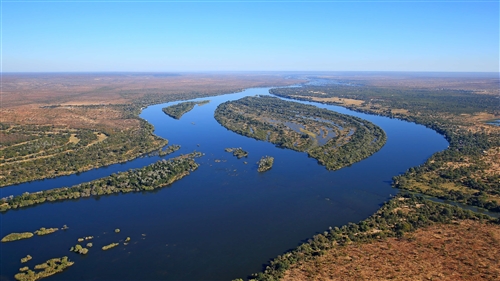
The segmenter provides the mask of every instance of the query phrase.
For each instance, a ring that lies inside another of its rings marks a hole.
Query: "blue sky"
[[[2,71],[7,72],[115,71],[387,71],[476,71],[499,72],[499,1],[440,2],[436,1],[360,1],[301,2],[281,1],[268,2],[206,1],[184,2],[153,1],[149,2],[92,1],[2,1]]]

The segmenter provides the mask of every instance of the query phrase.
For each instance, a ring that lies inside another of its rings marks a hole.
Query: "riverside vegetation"
[[[307,86],[300,88],[272,88],[271,93],[282,97],[342,105],[352,110],[402,119],[424,125],[445,136],[450,145],[446,150],[434,154],[422,165],[411,168],[402,175],[394,177],[393,183],[395,187],[485,208],[494,211],[500,211],[500,165],[498,161],[500,154],[500,127],[489,124],[485,121],[497,118],[500,114],[497,95],[479,94],[469,90],[417,89],[397,87],[352,86],[330,85],[328,86]]]
[[[395,197],[387,202],[372,216],[358,223],[349,223],[341,227],[332,227],[320,234],[316,235],[295,249],[273,259],[263,272],[252,275],[251,280],[268,281],[281,279],[289,268],[301,263],[312,262],[318,257],[325,255],[330,251],[351,245],[360,245],[382,240],[389,237],[395,237],[411,239],[411,233],[417,229],[436,224],[452,224],[462,220],[474,220],[486,223],[500,225],[500,220],[457,207],[430,201],[416,195],[408,194],[403,194]]]
[[[386,142],[386,134],[381,128],[366,120],[299,103],[286,101],[273,97],[261,96],[259,97],[246,97],[236,101],[225,102],[218,106],[215,112],[215,119],[226,128],[239,134],[254,138],[259,140],[268,141],[277,145],[298,151],[304,151],[331,170],[336,170],[354,163],[368,157],[380,149]]]
[[[196,104],[197,105],[200,106],[206,104],[210,102],[209,100],[203,100],[205,101],[193,102],[191,101],[187,102],[183,102],[163,108],[162,111],[169,116],[175,119],[179,119],[186,113],[192,110]]]
[[[119,173],[89,182],[76,185],[72,187],[66,187],[53,189],[32,193],[25,193],[21,195],[0,199],[0,211],[4,212],[13,209],[41,204],[45,202],[49,202],[103,195],[118,193],[123,193],[154,190],[170,184],[182,178],[198,168],[199,165],[193,159],[202,155],[198,152],[194,152],[189,154],[184,155],[168,160],[163,159],[155,163],[142,168]]]
[[[239,159],[243,158],[248,156],[248,152],[244,150],[240,147],[238,148],[225,148],[225,151],[231,153],[233,153],[233,156],[237,157]]]

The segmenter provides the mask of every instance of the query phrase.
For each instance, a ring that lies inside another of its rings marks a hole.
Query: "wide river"
[[[177,102],[151,106],[143,110],[140,116],[155,126],[155,134],[169,140],[170,144],[180,144],[183,148],[166,158],[198,150],[206,155],[195,160],[201,164],[198,170],[168,187],[152,192],[113,195],[53,203],[11,211],[0,215],[0,232],[2,237],[11,232],[33,231],[42,227],[61,227],[68,224],[69,230],[0,245],[0,280],[11,280],[20,267],[26,265],[31,267],[50,258],[67,256],[76,263],[65,271],[46,279],[59,280],[227,280],[246,277],[252,273],[260,271],[265,263],[329,227],[362,220],[372,214],[398,190],[391,188],[391,178],[411,167],[421,164],[435,152],[445,149],[448,144],[442,136],[423,126],[399,120],[353,112],[342,107],[304,102],[320,107],[369,120],[384,129],[388,138],[386,145],[371,157],[337,171],[328,171],[305,153],[278,148],[271,144],[241,136],[225,129],[212,116],[219,103],[255,95],[268,95],[269,88],[253,88],[241,92],[197,100],[211,100],[208,104],[197,106],[178,121],[167,116],[160,109]],[[145,157],[79,174],[12,186],[0,189],[2,197],[14,194],[71,185],[102,177],[118,171],[141,167],[160,159],[156,157]],[[86,257],[68,251],[77,243],[77,239],[84,236],[94,236],[92,247]],[[264,173],[258,173],[256,163],[264,154],[275,157],[274,168]],[[227,147],[240,147],[249,152],[248,158],[238,159],[223,150]],[[130,236],[131,242],[106,251],[99,249],[104,245],[122,240]],[[21,264],[20,259],[29,253],[34,259],[26,264]],[[121,233],[113,233],[117,227]]]

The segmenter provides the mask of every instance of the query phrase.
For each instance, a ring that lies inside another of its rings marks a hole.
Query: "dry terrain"
[[[329,250],[325,255],[294,266],[286,274],[284,280],[438,280],[448,280],[452,281],[467,280],[500,280],[500,226],[481,223],[474,221],[462,221],[455,224],[445,225],[437,224],[408,234],[403,238],[391,238],[371,243],[354,244]]]

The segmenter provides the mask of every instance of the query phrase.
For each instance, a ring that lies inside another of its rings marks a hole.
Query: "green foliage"
[[[248,152],[244,150],[240,147],[238,148],[225,148],[225,151],[228,152],[233,153],[233,156],[237,157],[239,159],[243,158],[248,156]]]
[[[112,194],[115,193],[123,193],[153,190],[168,185],[181,178],[198,168],[199,165],[194,161],[194,157],[201,156],[200,152],[195,152],[190,154],[184,155],[168,160],[161,160],[155,163],[142,168],[116,174],[89,182],[76,185],[72,187],[66,187],[47,190],[34,193],[25,193],[18,196],[0,199],[0,211],[4,212],[13,209],[41,204],[45,202],[49,202]]]
[[[102,247],[102,250],[108,250],[119,245],[119,243],[112,243],[108,245]]]
[[[270,156],[265,156],[261,158],[257,164],[258,164],[258,172],[263,172],[268,170],[272,168],[274,162],[274,158]]]
[[[405,194],[394,198],[385,203],[383,207],[367,219],[356,224],[350,223],[341,227],[330,228],[322,234],[316,235],[306,243],[302,244],[295,249],[291,251],[279,256],[271,261],[264,271],[253,275],[251,280],[278,280],[283,277],[284,272],[293,264],[308,260],[316,256],[322,255],[327,251],[335,247],[340,247],[354,243],[367,243],[387,237],[400,237],[419,228],[431,225],[437,223],[452,223],[457,220],[469,219],[500,224],[500,220],[489,217],[485,215],[462,209],[454,206],[432,202],[421,197],[409,194]]]
[[[32,259],[33,258],[29,255],[25,256],[27,257],[21,258],[21,263],[25,263]]]
[[[192,101],[187,102],[183,102],[170,106],[163,108],[162,111],[169,116],[176,119],[181,119],[182,115],[190,111],[194,108],[195,104],[200,106],[204,104],[209,103],[209,99],[204,101],[196,102],[190,102]]]
[[[26,232],[22,233],[13,233],[9,234],[2,238],[1,242],[9,242],[23,239],[27,239],[33,237],[34,235],[33,233],[29,232]]]
[[[59,229],[57,228],[49,228],[47,229],[43,227],[41,228],[40,229],[35,231],[35,235],[36,234],[40,236],[49,234],[53,233]]]

